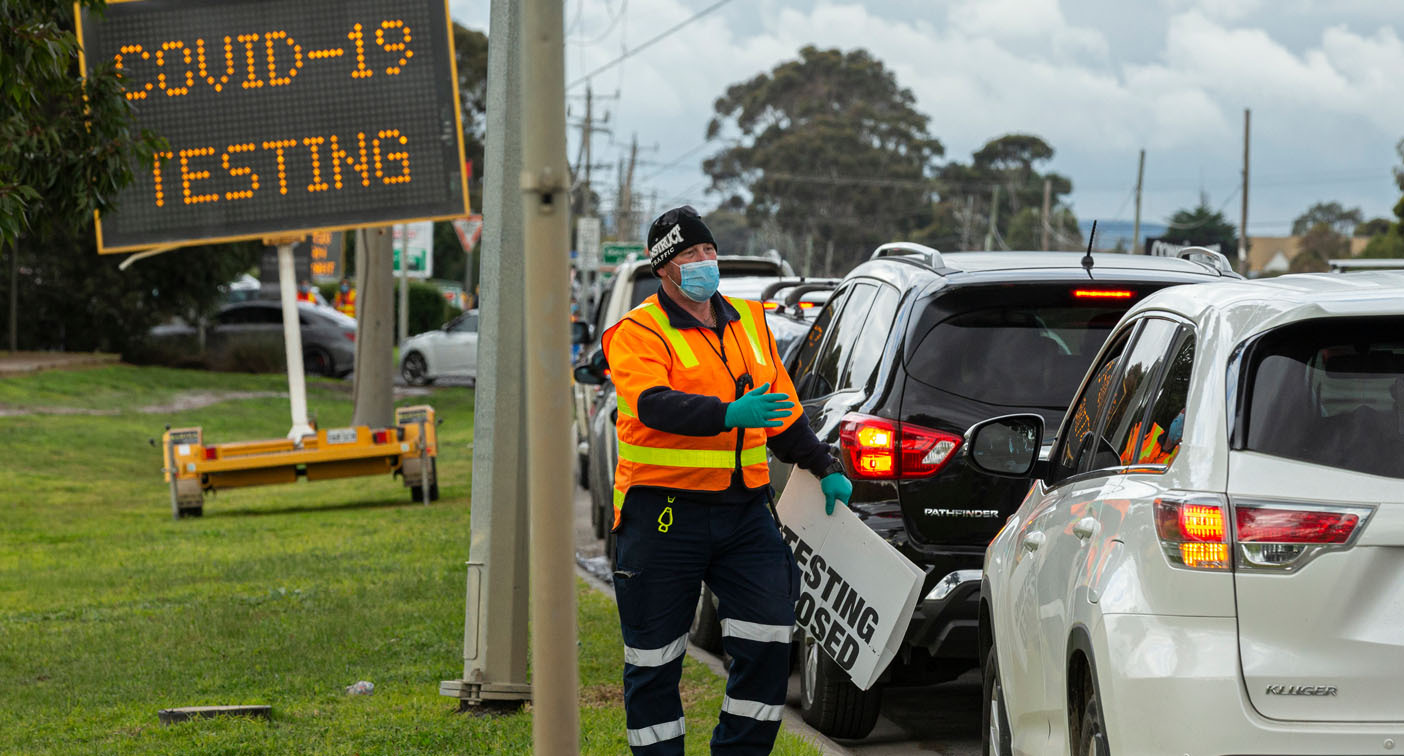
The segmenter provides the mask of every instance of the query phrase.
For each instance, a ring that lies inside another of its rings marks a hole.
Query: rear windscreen
[[[1239,407],[1242,448],[1291,459],[1377,475],[1404,478],[1404,316],[1370,318],[1344,318],[1308,321],[1276,329],[1263,337],[1249,352],[1246,376],[1247,391]]]
[[[989,404],[1023,407],[1041,407],[1064,410],[1072,399],[1095,355],[1130,304],[1129,300],[1123,305],[1103,302],[1081,305],[1051,304],[1046,306],[1019,304],[976,309],[954,315],[932,327],[910,357],[908,367],[911,377],[935,388]]]

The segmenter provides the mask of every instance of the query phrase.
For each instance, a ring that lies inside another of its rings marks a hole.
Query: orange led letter
[[[408,44],[411,40],[410,29],[400,20],[386,20],[381,23],[380,28],[376,28],[376,42],[382,49],[393,54],[400,53],[397,64],[386,68],[386,75],[394,75],[398,74],[414,53],[408,49]],[[392,43],[386,42],[386,29],[399,29],[402,35],[401,41]]]
[[[159,207],[164,206],[164,195],[161,169],[162,159],[174,159],[174,152],[166,151],[155,153],[153,163],[153,176],[155,188],[155,204]]]
[[[119,53],[114,57],[115,71],[118,77],[122,79],[126,78],[124,62],[125,56],[140,53],[141,60],[149,60],[151,56],[142,46],[133,44],[121,47]],[[148,91],[154,89],[154,85],[149,81],[145,83],[144,88],[133,91],[126,86],[125,98],[129,100],[137,100],[146,99]]]
[[[349,152],[340,148],[337,135],[330,136],[330,160],[333,166],[333,182],[336,189],[342,188],[342,160],[354,170],[360,173],[362,178],[361,182],[363,186],[370,186],[370,174],[367,156],[364,133],[357,133],[359,161],[352,157]]]
[[[303,57],[301,47],[284,31],[269,32],[264,36],[267,53],[267,61],[269,72],[269,86],[279,86],[289,84],[303,64]],[[294,61],[286,76],[280,77],[278,74],[274,43],[275,39],[285,39],[287,45],[293,48],[294,56]]]
[[[162,45],[162,49],[156,52],[156,66],[165,68],[166,51],[179,50],[183,52],[183,61],[186,67],[185,74],[185,80],[183,84],[177,83],[168,87],[166,73],[158,74],[158,85],[164,90],[168,96],[178,96],[187,94],[194,83],[194,74],[189,67],[192,62],[191,50],[179,41],[169,41]]]
[[[372,146],[376,176],[385,184],[408,183],[410,179],[409,157],[407,152],[389,152],[384,156],[387,161],[399,160],[402,165],[402,174],[394,176],[387,176],[382,172],[381,151],[381,139],[389,141],[391,146],[396,140],[401,145],[407,145],[407,138],[400,134],[399,130],[381,130],[373,141]]]
[[[209,178],[211,174],[209,170],[195,171],[189,170],[189,158],[215,155],[214,147],[205,147],[187,150],[181,150],[179,154],[181,167],[183,194],[185,205],[218,201],[218,193],[198,195],[192,194],[191,187],[192,182]]]
[[[225,73],[217,78],[207,70],[205,42],[202,38],[197,40],[197,52],[199,76],[217,92],[220,92],[234,74],[234,63],[231,36],[225,36],[223,42],[224,53],[226,64]]]
[[[290,139],[289,140],[267,141],[262,143],[263,150],[272,149],[276,151],[276,157],[279,181],[279,188],[280,194],[287,195],[287,185],[284,152],[285,148],[296,146],[298,141]]]
[[[252,197],[254,193],[259,187],[259,175],[252,172],[251,166],[230,167],[230,154],[253,151],[257,145],[250,143],[244,144],[230,145],[222,155],[222,166],[231,177],[249,176],[250,186],[244,190],[227,192],[225,196],[226,200],[242,199]]]
[[[246,53],[248,77],[241,85],[244,89],[258,88],[263,86],[263,82],[257,79],[255,56],[253,43],[260,38],[258,34],[246,34],[237,36],[237,41],[244,45],[246,49]]]
[[[310,192],[325,191],[331,187],[321,178],[320,157],[320,145],[326,140],[321,136],[302,139],[302,144],[310,149],[312,173],[313,179],[306,189]]]

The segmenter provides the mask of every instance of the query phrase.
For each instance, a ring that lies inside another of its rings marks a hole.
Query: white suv
[[[984,663],[984,752],[995,754],[1404,754],[1404,272],[1346,276],[1317,275],[1175,287],[1156,293],[1129,310],[1095,360],[1046,458],[1038,460],[1041,419],[1017,414],[978,423],[966,434],[969,461],[991,473],[1036,478],[1023,503],[987,548],[982,588],[980,640]]]

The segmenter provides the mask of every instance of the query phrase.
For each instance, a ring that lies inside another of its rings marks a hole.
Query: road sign
[[[294,246],[294,256],[305,248],[309,259],[309,267],[313,281],[322,282],[339,281],[343,276],[343,241],[341,232],[318,231],[311,234],[309,239]]]
[[[249,0],[132,0],[110,2],[100,16],[80,9],[78,24],[85,74],[97,66],[116,65],[138,125],[166,139],[169,145],[151,168],[137,168],[135,178],[98,222],[98,251],[107,253],[161,246],[259,237],[467,215],[467,197],[453,52],[446,0],[389,0],[372,4],[325,0],[274,3]]]
[[[579,267],[584,270],[597,270],[600,264],[601,244],[601,223],[598,217],[582,217],[577,219],[577,247],[580,257]]]
[[[408,269],[405,274],[410,278],[425,279],[432,277],[433,269],[433,222],[424,221],[393,226],[393,268],[397,277],[401,275],[400,259],[403,250],[408,246]],[[408,230],[408,239],[404,236]]]
[[[645,259],[647,256],[645,244],[641,242],[605,242],[601,247],[602,265],[613,267],[626,260],[630,254],[636,255],[638,259]]]

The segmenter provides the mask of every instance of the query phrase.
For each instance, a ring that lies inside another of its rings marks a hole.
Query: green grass
[[[468,554],[473,393],[464,389],[440,389],[396,404],[430,402],[444,420],[440,430],[441,501],[427,508],[413,503],[397,479],[365,478],[238,490],[206,498],[204,518],[172,521],[159,452],[146,443],[166,426],[202,425],[210,442],[280,437],[290,424],[286,398],[230,400],[187,412],[148,411],[191,392],[285,392],[285,378],[116,366],[0,379],[0,409],[67,407],[116,413],[0,415],[0,750],[0,754],[530,754],[531,711],[487,717],[456,714],[456,702],[437,695],[438,681],[461,676],[464,562]],[[626,754],[620,675],[622,650],[614,604],[579,584],[581,751],[590,754]],[[691,727],[688,754],[704,754],[721,699],[724,681],[689,659],[682,686]],[[272,722],[227,718],[161,727],[156,712],[163,707],[232,703],[272,705]],[[352,410],[344,383],[311,379],[308,404],[324,428],[348,424]],[[814,754],[815,748],[784,732],[776,754]],[[376,683],[374,696],[346,696],[342,689],[362,678]]]

